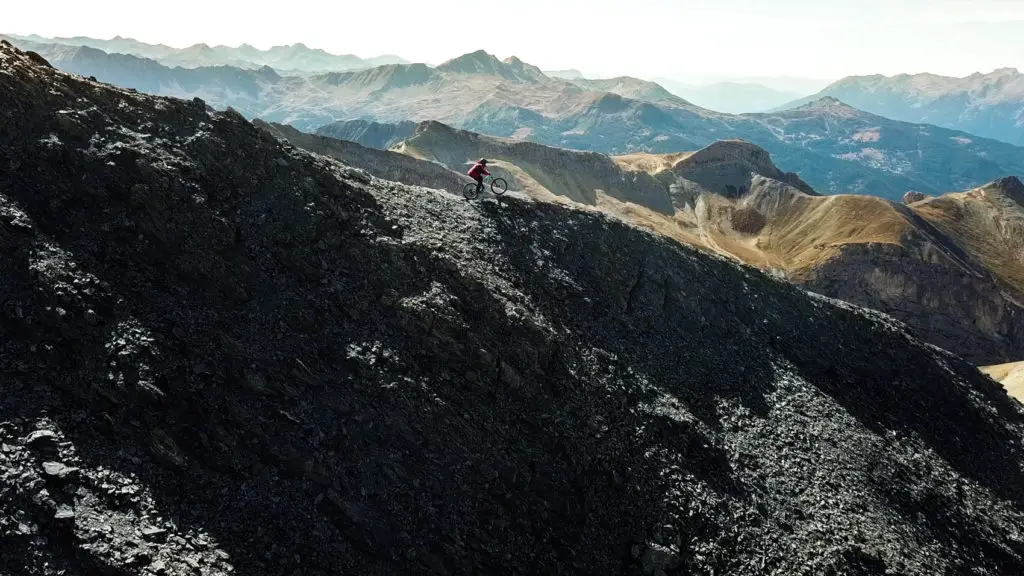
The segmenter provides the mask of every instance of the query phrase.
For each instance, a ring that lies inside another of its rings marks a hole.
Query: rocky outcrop
[[[1024,551],[1015,537],[1024,527],[1024,408],[970,365],[912,338],[887,318],[832,302],[598,214],[515,198],[472,204],[445,192],[382,183],[329,158],[299,151],[232,112],[214,113],[199,102],[154,98],[84,81],[35,64],[23,54],[0,46],[0,373],[5,374],[0,404],[0,572],[16,574],[288,574],[383,573],[792,574],[1013,574],[1024,570]]]
[[[528,83],[534,83],[546,80],[546,78],[539,68],[524,63],[517,58],[511,57],[504,62],[482,50],[479,50],[447,61],[439,65],[437,69],[442,72],[461,75],[482,75],[496,77],[515,82]]]
[[[776,167],[767,151],[760,147],[741,140],[730,140],[716,142],[696,152],[673,167],[672,172],[682,178],[696,183],[704,189],[727,197],[736,198],[744,195],[750,191],[752,179],[756,176],[763,176],[786,184],[808,194],[817,195],[815,191],[795,173],[784,173]]]
[[[1001,197],[1016,204],[1019,208],[1024,208],[1024,183],[1016,176],[1010,176],[998,179],[978,189],[979,193],[987,197],[994,196]]]
[[[908,205],[925,200],[928,196],[921,192],[912,190],[905,193],[902,199],[903,203]]]
[[[919,248],[889,244],[858,244],[845,247],[840,256],[815,269],[805,285],[812,290],[884,312],[908,324],[916,334],[939,346],[953,351],[978,365],[997,363],[1019,356],[1024,348],[1024,310],[1012,299],[1006,297],[996,280],[988,272],[974,273],[949,258],[930,244]]]

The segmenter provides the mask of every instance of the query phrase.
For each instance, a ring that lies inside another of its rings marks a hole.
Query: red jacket
[[[483,174],[489,176],[490,174],[482,164],[477,163],[469,170],[468,175],[476,180],[480,180]]]

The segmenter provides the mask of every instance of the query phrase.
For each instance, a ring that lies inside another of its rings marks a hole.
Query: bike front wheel
[[[499,196],[503,194],[507,191],[508,187],[507,183],[504,179],[500,178],[494,178],[491,183],[491,190],[494,194]]]
[[[464,197],[468,200],[472,200],[476,198],[479,194],[478,189],[476,183],[467,183],[463,189],[463,193]]]

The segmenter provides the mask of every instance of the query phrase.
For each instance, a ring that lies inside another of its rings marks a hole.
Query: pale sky
[[[957,76],[1004,67],[1024,68],[1024,0],[474,0],[382,0],[342,1],[291,0],[276,2],[229,0],[178,0],[155,2],[136,0],[51,0],[43,2],[11,1],[4,7],[0,33],[109,38],[118,35],[179,47],[197,43],[237,45],[246,42],[260,48],[297,42],[336,53],[352,53],[364,57],[387,53],[434,64],[481,48],[502,58],[513,55],[545,69],[577,68],[590,74],[680,78],[691,75],[837,78],[853,74],[930,72]]]

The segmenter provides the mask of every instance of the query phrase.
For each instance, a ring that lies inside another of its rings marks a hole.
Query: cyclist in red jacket
[[[478,162],[474,164],[467,174],[477,182],[477,192],[478,194],[483,191],[483,177],[491,175],[486,168],[488,161],[482,157]]]

